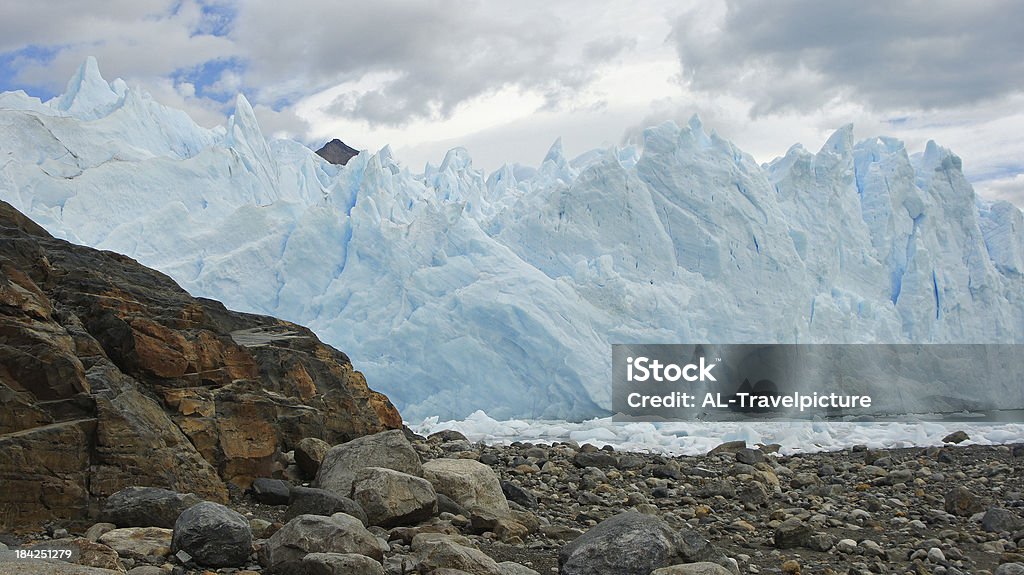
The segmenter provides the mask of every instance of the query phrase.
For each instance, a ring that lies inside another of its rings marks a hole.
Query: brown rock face
[[[86,520],[104,497],[131,485],[163,487],[223,502],[227,480],[246,487],[255,477],[271,475],[276,452],[293,449],[303,437],[316,437],[333,444],[401,426],[401,416],[386,397],[371,390],[344,354],[321,343],[307,328],[272,318],[229,311],[216,301],[192,297],[167,277],[126,257],[58,241],[7,204],[0,201],[0,485],[0,531],[30,529],[49,519]]]

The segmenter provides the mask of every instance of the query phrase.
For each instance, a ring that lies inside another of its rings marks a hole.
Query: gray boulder
[[[497,476],[491,468],[477,461],[468,459],[434,459],[423,465],[423,475],[432,485],[435,491],[450,498],[469,511],[480,510],[499,517],[508,516],[511,512]]]
[[[252,483],[251,490],[254,498],[257,502],[269,505],[289,505],[291,484],[284,480],[268,478],[257,478]]]
[[[119,527],[157,527],[169,529],[173,527],[179,515],[185,510],[201,501],[199,497],[191,493],[184,494],[164,489],[152,487],[128,487],[111,495],[105,502],[100,515],[101,521],[115,524]]]
[[[360,505],[352,499],[321,489],[302,487],[292,487],[290,504],[282,521],[287,522],[296,517],[307,514],[329,516],[340,512],[356,517],[365,525],[369,524],[366,514]]]
[[[240,514],[220,504],[212,502],[201,502],[184,511],[177,519],[173,532],[171,552],[185,551],[198,564],[211,567],[227,567],[244,565],[252,552],[252,534],[248,520]]]
[[[815,530],[808,524],[796,517],[791,517],[780,524],[776,529],[774,535],[774,543],[776,548],[782,549],[786,549],[802,547],[807,547],[811,537],[815,534]]]
[[[301,574],[306,575],[384,575],[385,571],[381,564],[373,559],[364,555],[348,553],[309,553],[301,560]]]
[[[1024,528],[1024,519],[1010,510],[994,507],[987,510],[981,520],[982,526],[985,531],[997,533],[1006,532],[1013,532]]]
[[[537,571],[516,563],[508,561],[498,563],[498,567],[504,575],[540,575]]]
[[[491,558],[478,549],[462,544],[455,538],[442,536],[429,538],[414,537],[413,547],[417,561],[421,570],[425,572],[436,572],[440,570],[457,570],[476,575],[504,575],[503,569]]]
[[[368,467],[378,467],[390,469],[422,477],[423,473],[419,457],[401,430],[392,430],[358,438],[349,442],[332,447],[326,454],[313,483],[313,487],[324,489],[344,497],[350,497],[353,483],[359,470]]]
[[[706,561],[724,564],[727,560],[721,552],[695,532],[688,530],[676,531],[658,517],[634,512],[625,512],[605,520],[562,548],[559,554],[560,575],[648,575],[656,569],[683,563]]]
[[[500,486],[505,496],[508,501],[513,501],[526,508],[538,508],[538,501],[536,497],[532,492],[509,481],[501,481]]]
[[[368,467],[359,471],[353,484],[352,497],[365,511],[369,524],[388,528],[397,526],[415,524],[425,520],[437,513],[438,504],[436,494],[430,482],[422,478],[389,469],[374,467]]]
[[[291,520],[267,540],[260,552],[260,563],[272,574],[301,573],[303,558],[310,553],[333,553],[366,555],[380,563],[383,559],[384,546],[374,535],[367,530],[357,518],[343,513],[337,513],[328,517],[317,515],[301,515]]]

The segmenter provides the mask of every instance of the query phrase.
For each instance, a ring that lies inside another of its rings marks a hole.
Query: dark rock
[[[758,506],[766,503],[769,499],[769,495],[766,488],[760,482],[751,482],[738,489],[736,495],[739,501],[745,504]]]
[[[1015,562],[1013,563],[1003,563],[995,570],[993,575],[1024,575],[1024,563]]]
[[[573,464],[581,468],[591,467],[604,468],[615,467],[618,461],[616,456],[603,451],[585,452],[581,451],[573,457]]]
[[[713,455],[721,453],[735,453],[742,449],[746,449],[746,440],[737,440],[733,441],[725,442],[717,446],[707,453],[709,455]]]
[[[184,511],[175,523],[172,541],[171,552],[186,551],[197,564],[212,567],[227,567],[244,565],[252,552],[252,535],[248,520],[240,514],[220,504],[212,502],[201,502]]]
[[[747,448],[736,450],[735,455],[737,461],[744,464],[751,465],[765,461],[765,456],[760,450]]]
[[[634,512],[627,512],[612,517],[602,522],[562,548],[559,554],[560,575],[648,575],[657,568],[683,563],[710,561],[721,564],[726,559],[715,547],[691,530],[676,531],[659,518]]]
[[[337,165],[345,165],[352,158],[359,154],[359,151],[347,145],[339,139],[332,139],[319,149],[315,153],[331,163]]]
[[[427,440],[431,442],[467,441],[468,441],[465,435],[460,432],[453,430],[443,430],[433,433],[428,436]]]
[[[314,478],[331,446],[327,442],[317,438],[312,437],[303,438],[295,447],[295,462],[306,478]]]
[[[526,508],[534,508],[538,507],[538,501],[535,495],[529,491],[509,481],[500,481],[501,488],[507,500],[513,501]]]
[[[101,513],[101,520],[112,523],[119,527],[152,527],[173,528],[178,517],[183,511],[200,502],[200,498],[191,493],[183,494],[164,489],[152,487],[128,487],[112,495],[106,500]]]
[[[959,486],[946,493],[944,500],[944,508],[947,513],[960,516],[969,516],[984,510],[982,503],[971,491],[962,486]]]
[[[1006,509],[993,507],[988,509],[982,518],[982,526],[985,531],[997,533],[1006,532],[1013,532],[1024,528],[1024,519],[1015,513]]]
[[[460,515],[468,518],[469,515],[468,510],[457,502],[442,493],[436,493],[438,505],[438,513],[450,513],[453,515]]]
[[[810,548],[811,539],[815,532],[811,526],[798,518],[793,517],[785,521],[776,528],[774,535],[774,544],[776,548],[782,549],[786,549],[802,547]]]
[[[646,464],[646,460],[642,457],[634,455],[622,455],[617,458],[616,467],[621,470],[630,470],[643,468]]]
[[[959,430],[949,434],[941,440],[945,443],[952,443],[957,444],[961,443],[970,439],[967,433],[961,430]]]
[[[292,488],[291,493],[290,505],[283,519],[286,522],[300,515],[315,515],[330,516],[339,512],[348,514],[360,520],[364,525],[368,525],[368,519],[362,507],[355,501],[350,498],[341,496],[326,490],[297,486]]]
[[[710,497],[721,496],[730,499],[736,497],[736,490],[731,480],[709,480],[695,490],[695,495],[702,497]]]
[[[284,480],[265,478],[260,478],[253,480],[252,489],[253,496],[256,501],[268,505],[288,505],[290,501],[291,484]]]

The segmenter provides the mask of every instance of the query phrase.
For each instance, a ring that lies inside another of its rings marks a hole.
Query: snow
[[[218,299],[234,309],[274,315],[309,326],[325,341],[345,351],[374,387],[388,394],[410,422],[433,416],[460,420],[481,409],[497,419],[585,419],[608,414],[612,343],[971,342],[1022,343],[1024,336],[1024,219],[1019,208],[978,198],[962,174],[962,159],[934,143],[913,155],[897,140],[879,137],[855,143],[850,126],[839,129],[816,154],[794,145],[784,158],[762,165],[695,119],[682,128],[670,122],[647,129],[639,146],[593,150],[570,160],[556,141],[539,166],[506,165],[487,176],[474,168],[469,152],[458,147],[419,174],[404,168],[388,148],[360,154],[343,167],[329,164],[296,142],[265,139],[247,99],[240,95],[228,125],[211,130],[118,80],[107,83],[91,58],[70,81],[65,94],[45,103],[20,92],[0,93],[0,196],[60,238],[126,254],[171,276],[193,294]],[[935,390],[944,400],[1014,408],[982,381]],[[678,442],[696,441],[697,430],[684,427],[668,435]],[[801,439],[808,442],[846,441],[822,430]],[[661,430],[638,426],[638,437],[660,438]],[[725,426],[721,433],[739,435],[753,431]],[[770,426],[756,433],[763,439],[777,432]],[[565,423],[550,428],[575,434]]]

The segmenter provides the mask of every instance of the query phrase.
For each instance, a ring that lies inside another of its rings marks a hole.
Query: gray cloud
[[[898,0],[879,2],[788,0],[768,3],[745,0],[727,0],[725,18],[714,22],[692,10],[675,21],[672,37],[684,67],[684,75],[694,89],[732,92],[752,101],[754,115],[788,109],[809,110],[837,99],[850,99],[878,109],[935,109],[975,103],[1024,90],[1024,45],[1021,40],[1020,22],[1024,21],[1024,3],[1006,1],[975,2]]]
[[[269,0],[248,2],[238,16],[233,37],[250,54],[249,81],[264,88],[263,100],[293,97],[316,88],[359,79],[370,73],[388,73],[390,80],[364,93],[342,95],[333,105],[332,112],[382,125],[400,125],[414,118],[447,118],[457,105],[469,99],[511,86],[541,91],[551,104],[560,102],[593,80],[593,68],[627,47],[614,45],[584,49],[565,41],[571,24],[537,2],[528,9],[491,3],[442,0],[415,3],[387,0],[365,4],[320,3],[310,0],[291,3],[286,14],[280,14],[280,4]]]

